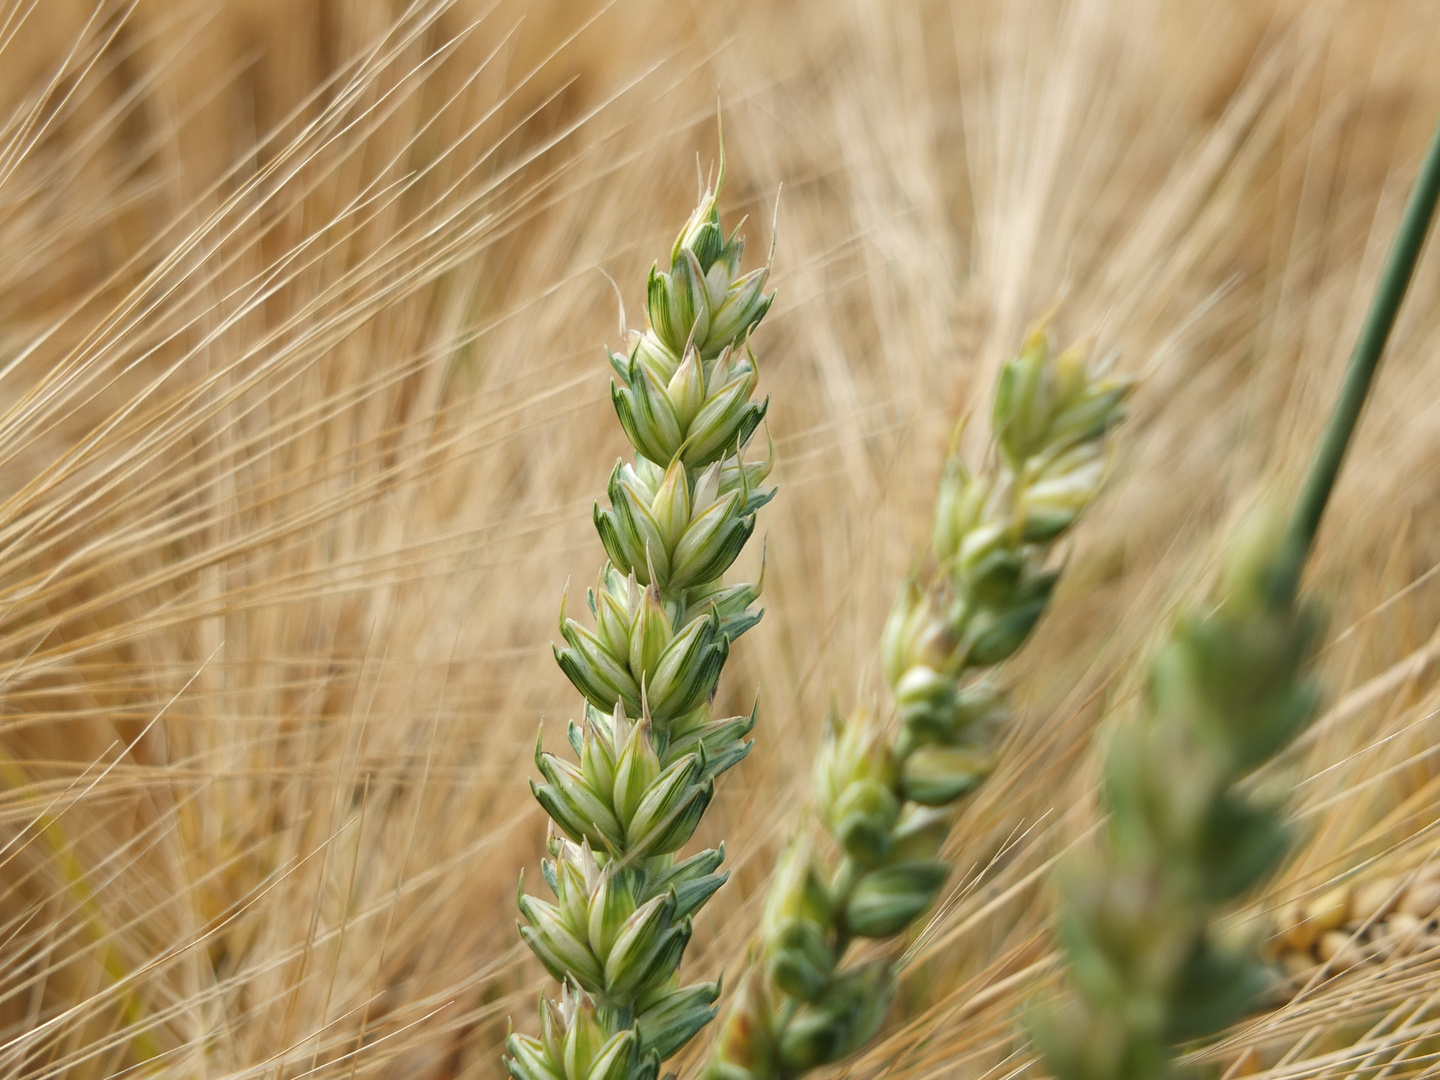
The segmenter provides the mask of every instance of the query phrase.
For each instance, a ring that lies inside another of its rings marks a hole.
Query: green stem
[[[1379,282],[1368,317],[1355,346],[1342,390],[1286,530],[1272,595],[1279,604],[1292,602],[1324,511],[1397,314],[1408,287],[1440,195],[1440,126],[1436,129],[1406,207],[1397,238]]]
[[[97,951],[98,963],[111,982],[119,986],[128,982],[132,974],[111,942],[112,934],[83,865],[74,850],[74,846],[58,820],[48,813],[41,813],[34,824],[39,835],[49,849],[65,888],[75,905],[85,931]],[[117,1003],[123,1023],[136,1029],[130,1040],[132,1050],[141,1062],[160,1057],[162,1049],[152,1028],[144,1005],[133,990],[127,989],[120,992]],[[15,792],[24,792],[31,786],[31,778],[21,763],[0,747],[0,786]]]

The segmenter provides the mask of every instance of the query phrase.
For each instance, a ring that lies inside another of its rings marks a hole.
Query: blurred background
[[[641,317],[645,274],[683,223],[725,137],[724,221],[747,217],[748,266],[760,265],[775,223],[774,307],[756,341],[780,495],[764,510],[766,618],[731,654],[720,706],[760,712],[754,752],[723,781],[699,840],[725,843],[732,877],[697,922],[687,977],[739,974],[773,857],[801,817],[825,712],[882,700],[875,642],[896,590],[927,544],[934,487],[958,421],[983,409],[997,365],[1046,312],[1059,339],[1088,339],[1140,382],[1102,495],[1079,530],[1051,616],[1007,676],[1019,704],[996,777],[971,802],[952,843],[956,887],[916,940],[885,1034],[847,1075],[978,1077],[1033,1071],[1013,1021],[1051,978],[1049,864],[1096,822],[1092,742],[1133,705],[1147,652],[1178,606],[1202,597],[1220,541],[1260,498],[1293,489],[1328,408],[1440,104],[1440,26],[1431,0],[733,0],[453,0],[7,0],[0,9],[0,614],[0,1075],[496,1077],[507,1018],[529,1031],[545,978],[513,926],[517,877],[537,882],[545,819],[525,783],[539,723],[552,749],[581,705],[549,654],[562,592],[584,590],[604,559],[588,515],[624,442],[610,405],[604,348]],[[1339,884],[1427,864],[1440,820],[1435,675],[1440,619],[1440,258],[1424,259],[1340,485],[1308,583],[1329,617],[1322,671],[1331,707],[1309,737],[1255,783],[1293,799],[1301,842],[1291,863],[1236,924],[1268,936],[1290,906]],[[1440,1052],[1439,947],[1304,978],[1202,1055],[1236,1075],[1427,1074]],[[707,1048],[703,1034],[676,1063],[686,1076]]]

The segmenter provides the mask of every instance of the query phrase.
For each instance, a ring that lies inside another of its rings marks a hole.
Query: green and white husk
[[[593,519],[609,559],[587,597],[593,630],[561,612],[558,665],[586,699],[583,722],[567,728],[576,761],[536,750],[542,781],[531,786],[553,823],[544,874],[555,902],[520,893],[521,936],[563,988],[559,1002],[541,999],[539,1038],[511,1033],[506,1066],[517,1080],[654,1080],[660,1065],[714,1017],[717,983],[680,984],[678,966],[691,934],[691,918],[723,882],[723,847],[678,859],[713,796],[716,777],[745,757],[755,714],[716,719],[710,705],[732,642],[758,621],[759,583],[724,584],[721,579],[754,531],[757,511],[775,492],[761,488],[771,462],[743,460],[769,401],[752,401],[758,370],[748,337],[773,300],[763,292],[769,266],[740,274],[743,239],[720,230],[717,180],[678,236],[665,271],[653,267],[647,287],[648,328],[633,338],[625,355],[611,353],[613,406],[636,452],[633,462],[617,462],[608,483],[609,510],[596,505]]]
[[[1243,792],[1239,785],[1249,773],[1288,745],[1314,715],[1320,696],[1304,671],[1316,638],[1316,621],[1289,596],[1276,590],[1278,535],[1254,525],[1233,552],[1218,603],[1211,610],[1182,619],[1153,664],[1145,715],[1112,738],[1105,761],[1103,791],[1110,814],[1102,843],[1072,860],[1063,873],[1060,935],[1074,994],[1037,1012],[1032,1027],[1047,1068],[1061,1080],[1156,1080],[1173,1073],[1172,1046],[1220,1030],[1243,1014],[1270,980],[1253,942],[1217,930],[1217,920],[1233,902],[1276,867],[1288,844],[1280,806]]]
[[[786,851],[771,884],[762,920],[760,948],[721,1027],[706,1073],[708,1080],[767,1080],[792,1077],[850,1055],[871,1039],[884,1019],[896,977],[889,960],[844,966],[846,949],[856,938],[885,939],[900,935],[932,904],[951,868],[938,854],[955,820],[959,801],[991,771],[993,735],[1007,708],[989,670],[1018,651],[1043,613],[1058,576],[1048,556],[1096,492],[1103,473],[1108,433],[1118,419],[1128,384],[1096,373],[1080,348],[1053,355],[1047,333],[1038,329],[1002,370],[993,409],[994,448],[984,469],[972,473],[956,455],[947,463],[936,508],[933,573],[904,587],[883,634],[881,658],[896,707],[893,725],[863,708],[845,722],[832,721],[815,767],[815,809],[825,833],[803,836]]]

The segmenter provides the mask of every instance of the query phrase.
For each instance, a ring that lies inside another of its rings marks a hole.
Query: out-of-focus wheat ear
[[[860,940],[889,941],[906,932],[933,905],[953,867],[939,854],[960,812],[961,801],[983,783],[996,764],[993,743],[1007,707],[990,671],[1021,649],[1045,610],[1059,573],[1049,559],[1055,544],[1068,533],[1100,487],[1109,439],[1131,384],[1097,372],[1084,345],[1056,354],[1043,323],[1029,334],[1019,354],[1004,364],[992,407],[992,444],[981,466],[971,469],[956,455],[948,459],[935,505],[929,573],[902,586],[880,642],[883,669],[895,702],[893,719],[860,708],[846,721],[832,716],[813,773],[815,814],[827,835],[801,834],[784,855],[769,887],[755,963],[717,1038],[705,1075],[710,1080],[781,1080],[841,1060],[861,1050],[881,1030],[895,985],[897,963],[891,958],[844,964],[850,946]]]
[[[1437,126],[1327,427],[1287,523],[1257,513],[1233,541],[1215,604],[1181,619],[1152,664],[1147,707],[1141,717],[1116,731],[1106,751],[1102,792],[1109,819],[1100,843],[1071,857],[1061,874],[1060,943],[1068,961],[1068,994],[1034,1008],[1030,1026],[1045,1064],[1059,1080],[1156,1080],[1173,1074],[1176,1045],[1212,1036],[1243,1015],[1274,981],[1253,943],[1224,928],[1219,918],[1276,869],[1290,845],[1282,807],[1243,790],[1243,780],[1290,745],[1317,713],[1320,696],[1309,670],[1318,640],[1318,620],[1296,596],[1324,511],[1440,198],[1440,131]],[[1317,899],[1285,934],[1295,940],[1340,929],[1361,899],[1347,891]],[[1363,897],[1368,919],[1394,904],[1403,891],[1392,881],[1383,895]],[[1330,936],[1320,945],[1334,961],[1350,941]],[[1434,909],[1422,884],[1412,902]]]

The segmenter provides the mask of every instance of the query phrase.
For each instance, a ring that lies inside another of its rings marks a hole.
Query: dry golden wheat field
[[[1179,608],[1203,599],[1223,540],[1261,498],[1294,491],[1335,392],[1440,104],[1440,19],[1431,0],[200,0],[3,0],[0,40],[0,1077],[499,1077],[507,1021],[529,1032],[547,976],[516,934],[516,880],[538,881],[546,822],[527,785],[539,724],[552,750],[581,702],[551,658],[562,591],[580,595],[605,557],[589,516],[625,443],[611,407],[604,347],[642,319],[645,275],[684,222],[725,138],[725,220],[745,216],[756,266],[776,225],[773,309],[755,338],[779,493],[763,511],[765,619],[734,647],[717,707],[760,710],[752,754],[723,779],[697,839],[725,845],[731,878],[697,919],[686,975],[734,983],[757,925],[769,868],[804,814],[825,714],[884,699],[876,642],[898,586],[925,550],[936,485],[957,420],[983,409],[1000,363],[1045,312],[1063,339],[1090,338],[1137,382],[1101,494],[1064,552],[1065,577],[1037,637],[1004,675],[1017,704],[994,777],[969,801],[945,852],[958,870],[909,944],[898,996],[878,1040],[832,1076],[1004,1079],[1042,1075],[1015,1026],[1026,1002],[1054,981],[1052,862],[1097,823],[1095,749],[1135,705],[1147,658]],[[1320,721],[1253,784],[1290,795],[1299,838],[1285,867],[1239,915],[1289,977],[1251,1016],[1193,1055],[1232,1077],[1426,1076],[1440,1070],[1440,937],[1423,917],[1401,948],[1361,934],[1333,944],[1375,882],[1434,883],[1440,839],[1440,250],[1423,259],[1305,579],[1326,614]],[[671,1065],[691,1077],[709,1045],[703,1033]]]

